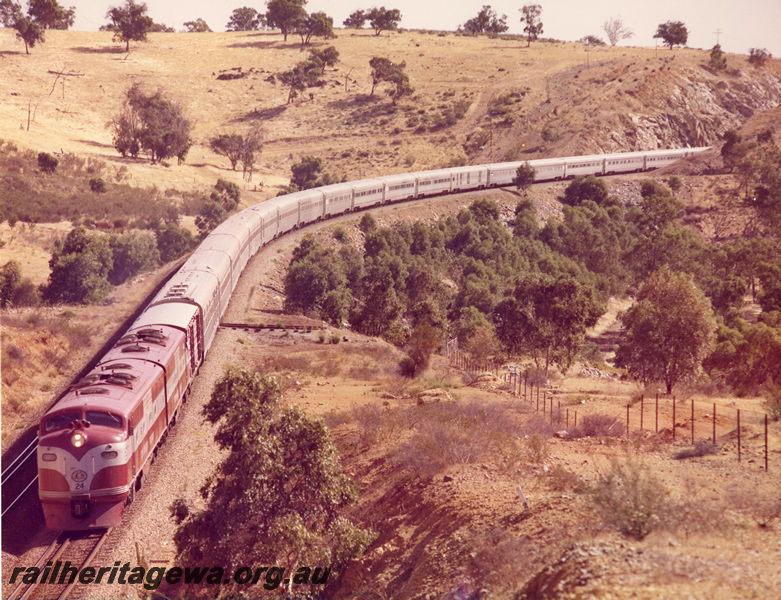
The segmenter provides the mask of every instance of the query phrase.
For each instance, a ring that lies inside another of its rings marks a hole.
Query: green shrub
[[[149,233],[132,232],[122,235],[111,235],[110,242],[113,253],[113,264],[108,276],[109,281],[115,285],[119,285],[138,273],[152,269],[158,266],[160,262],[160,255],[155,238]]]
[[[337,226],[333,232],[333,236],[337,241],[342,242],[346,241],[347,237],[345,229],[341,226]]]
[[[415,376],[416,370],[416,365],[414,360],[409,356],[403,356],[399,362],[399,366],[400,374],[405,377],[411,378]]]
[[[90,190],[94,193],[106,193],[106,185],[105,181],[101,178],[91,178],[89,181]]]
[[[113,254],[107,235],[88,233],[83,227],[77,227],[70,232],[63,242],[57,242],[49,263],[51,270],[48,283],[43,290],[43,297],[50,302],[81,303],[100,303],[112,289],[107,276],[113,265]]]
[[[160,261],[165,263],[175,259],[190,251],[195,243],[192,235],[189,230],[183,228],[173,223],[169,223],[164,227],[157,230],[155,234],[157,239],[157,245]]]

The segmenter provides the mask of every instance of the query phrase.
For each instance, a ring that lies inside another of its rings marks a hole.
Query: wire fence
[[[694,444],[705,441],[735,454],[737,462],[759,463],[761,468],[768,472],[770,454],[767,413],[676,397],[656,394],[648,399],[642,394],[637,401],[625,403],[619,415],[615,405],[608,416],[623,421],[627,438],[635,432],[641,435],[653,434],[667,436],[672,443]],[[563,428],[567,431],[578,427],[578,420],[595,411],[561,404],[560,399],[547,386],[535,383],[528,373],[489,360],[479,361],[458,350],[457,344],[451,340],[446,345],[447,357],[451,366],[474,376],[490,372],[501,379],[511,394],[521,399],[546,418],[554,426]],[[599,413],[604,415],[604,407],[600,407]],[[773,448],[772,452],[777,453],[781,450]]]

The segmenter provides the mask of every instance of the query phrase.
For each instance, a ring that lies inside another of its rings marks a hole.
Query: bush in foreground
[[[592,490],[593,501],[606,523],[613,525],[626,535],[636,539],[641,540],[660,524],[662,515],[668,499],[668,493],[661,480],[654,475],[648,467],[634,458],[622,463],[614,460],[607,472],[602,474]]]

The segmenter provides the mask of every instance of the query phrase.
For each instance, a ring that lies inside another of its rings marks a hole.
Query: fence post
[[[766,474],[768,471],[768,416],[765,412],[764,421],[764,456],[765,468]]]
[[[672,407],[672,433],[673,443],[676,439],[676,400],[673,394]]]
[[[713,427],[712,438],[712,442],[715,446],[716,442],[716,403],[713,403],[712,428]]]
[[[642,393],[640,401],[641,405],[640,424],[640,428],[641,434],[643,430],[644,416],[644,396]]]
[[[527,396],[527,375],[528,374],[524,373],[524,400],[526,400]]]
[[[741,462],[741,433],[740,428],[741,430],[740,423],[740,409],[737,409],[737,433],[738,457],[738,461]]]
[[[536,401],[536,412],[539,412],[539,387],[537,388]],[[533,386],[532,389],[532,396],[534,395],[533,390]]]
[[[546,398],[547,392],[543,392],[543,416],[545,416],[546,412]]]
[[[656,393],[655,410],[655,433],[658,433],[658,392]]]
[[[628,403],[626,406],[626,432],[627,438],[629,435],[629,416],[630,406]]]
[[[694,401],[692,398],[691,403],[691,443],[694,444],[695,434],[695,425],[694,418],[695,420],[694,407]]]
[[[574,425],[573,425],[576,429],[577,425],[577,410],[575,410],[574,413]]]
[[[569,426],[569,411],[567,407],[566,412],[566,427],[568,430]]]

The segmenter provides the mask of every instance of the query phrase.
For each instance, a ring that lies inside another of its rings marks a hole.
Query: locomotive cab
[[[118,413],[85,403],[80,407],[70,406],[49,414],[41,421],[38,450],[39,494],[47,523],[51,528],[68,529],[84,527],[84,521],[89,517],[91,527],[107,527],[113,525],[121,515],[115,507],[122,504],[127,496],[129,429],[128,419]]]

